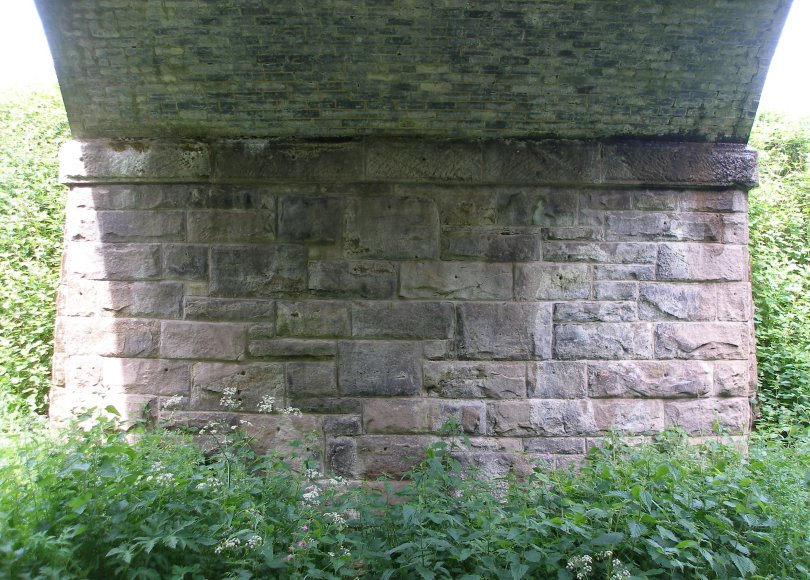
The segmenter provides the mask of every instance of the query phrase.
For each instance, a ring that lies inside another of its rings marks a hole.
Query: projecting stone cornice
[[[757,184],[756,151],[744,145],[629,141],[610,142],[538,140],[417,140],[369,138],[343,141],[263,140],[259,139],[200,141],[130,140],[101,140],[73,141],[62,148],[61,179],[67,183],[184,183],[199,182],[222,183],[318,182],[327,180],[331,183],[392,182],[477,183],[590,186],[731,187],[750,188]]]

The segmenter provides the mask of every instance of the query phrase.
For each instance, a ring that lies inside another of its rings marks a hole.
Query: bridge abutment
[[[84,141],[65,147],[62,169],[70,187],[51,414],[64,417],[74,407],[115,405],[132,421],[144,412],[167,423],[203,426],[212,421],[244,426],[262,448],[281,448],[314,432],[323,469],[353,478],[400,475],[451,419],[471,438],[469,458],[493,475],[520,465],[526,455],[546,458],[556,465],[575,461],[612,431],[645,437],[677,424],[694,436],[710,435],[718,424],[731,435],[749,430],[753,369],[752,307],[747,254],[747,190],[756,183],[756,155],[742,145],[636,141],[445,140],[360,138],[350,140]]]

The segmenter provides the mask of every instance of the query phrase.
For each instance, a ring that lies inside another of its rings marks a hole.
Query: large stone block
[[[335,197],[309,196],[292,195],[281,197],[279,211],[279,239],[287,241],[314,243],[335,243],[340,240],[343,216],[341,200]]]
[[[350,314],[351,304],[343,302],[317,301],[278,301],[277,306],[277,313],[276,328],[279,336],[305,337],[344,337],[350,335]]]
[[[509,227],[495,230],[488,228],[443,228],[441,238],[441,259],[475,259],[502,262],[525,262],[541,259],[541,235],[536,232],[528,231],[519,228]]]
[[[65,249],[63,271],[65,276],[98,280],[145,280],[159,278],[161,274],[161,244],[99,244],[83,242],[67,242]]]
[[[515,268],[515,297],[519,300],[572,300],[589,298],[591,293],[590,282],[590,271],[588,265],[578,264],[548,264],[535,262],[524,264],[517,264]]]
[[[361,467],[358,460],[357,451],[357,442],[354,437],[339,436],[327,438],[325,454],[325,462],[329,472],[343,477],[349,479],[356,479],[361,476],[360,471]]]
[[[209,246],[205,245],[175,244],[167,244],[163,245],[162,264],[164,277],[171,279],[192,280],[207,280],[209,269],[208,257],[209,253]]]
[[[625,322],[637,320],[636,306],[635,302],[614,302],[600,301],[598,302],[563,302],[554,304],[553,317],[554,322]]]
[[[477,262],[456,262],[420,261],[403,263],[400,268],[401,275],[400,296],[407,298],[434,298],[473,300],[507,300],[512,298],[512,264],[497,264]]]
[[[322,441],[323,417],[308,415],[298,416],[274,414],[253,416],[243,428],[253,447],[258,453],[273,453],[282,456],[287,462],[300,471],[304,471],[305,467],[313,463],[317,466],[321,466],[322,456],[319,441]]]
[[[578,199],[575,191],[554,191],[543,188],[528,188],[520,191],[501,193],[498,197],[498,207],[497,224],[505,226],[535,226],[558,227],[572,226],[576,224]]]
[[[586,365],[582,363],[555,361],[546,361],[537,363],[530,363],[528,377],[528,393],[529,397],[541,399],[584,399],[587,395]]]
[[[425,361],[424,366],[424,386],[428,394],[443,398],[490,398],[499,399],[522,398],[526,397],[526,372],[525,363],[513,362],[493,362]]]
[[[190,366],[188,362],[160,359],[114,358],[89,355],[68,357],[65,363],[65,380],[71,389],[99,393],[127,393],[160,396],[177,396],[188,397],[190,386]]]
[[[303,291],[306,283],[307,259],[306,247],[297,245],[270,245],[268,246],[222,246],[211,248],[211,272],[210,291],[212,296],[235,297],[270,297]]]
[[[684,213],[633,212],[607,212],[605,226],[606,232],[605,237],[609,240],[671,240],[694,241],[720,241],[723,236],[723,222],[718,214]]]
[[[498,436],[538,437],[583,435],[594,432],[595,428],[591,409],[586,401],[529,399],[524,401],[502,401],[487,404],[488,434]]]
[[[343,448],[339,454],[334,449],[332,466],[337,472],[354,473],[366,479],[376,479],[383,476],[394,478],[401,478],[406,472],[424,459],[426,448],[435,441],[434,437],[422,436],[365,435],[354,439],[355,445],[353,452],[350,448]],[[350,468],[350,462],[353,455],[357,459],[354,468]]]
[[[246,328],[240,324],[175,321],[161,322],[160,355],[169,358],[207,359],[220,360],[237,360],[245,356]]]
[[[454,319],[454,310],[452,302],[431,302],[372,301],[368,302],[354,302],[351,307],[352,327],[352,335],[356,337],[371,338],[434,339],[444,339],[453,337]]]
[[[354,341],[343,341],[338,344],[338,378],[340,391],[343,395],[354,396],[416,396],[422,391],[421,349],[419,343],[403,342]]]
[[[715,363],[714,374],[715,395],[725,397],[745,397],[749,395],[750,385],[749,366],[748,361],[719,361]]]
[[[684,193],[680,191],[654,190],[643,190],[635,190],[632,192],[633,200],[633,207],[638,210],[653,211],[664,211],[677,209],[678,205],[678,201]]]
[[[434,433],[441,431],[442,427],[452,420],[465,434],[483,434],[486,424],[484,403],[480,401],[450,402],[434,400],[423,400],[372,399],[364,403],[363,411],[364,431],[369,434],[401,434]]]
[[[599,181],[599,150],[596,144],[584,142],[544,140],[540,141],[517,140],[486,141],[484,149],[484,179],[488,182],[515,183],[595,183]]]
[[[437,188],[433,189],[436,200],[439,206],[440,222],[442,226],[490,226],[495,225],[497,212],[497,194],[485,188],[482,193],[477,189],[466,186],[462,188]]]
[[[554,329],[554,357],[560,359],[642,359],[651,358],[653,353],[652,330],[651,325],[644,323],[587,323],[585,324],[555,324]]]
[[[733,212],[747,214],[748,210],[747,192],[740,190],[729,189],[720,191],[710,190],[681,192],[678,196],[679,200],[679,209],[684,212],[694,211],[699,212]]]
[[[314,295],[345,298],[361,298],[378,299],[391,298],[396,291],[397,281],[397,274],[393,265],[389,262],[361,261],[313,261],[308,264],[308,288]]]
[[[248,344],[248,351],[251,357],[284,358],[327,358],[336,356],[337,348],[335,340],[323,340],[303,339],[281,338],[277,339],[257,338],[250,336]]]
[[[597,210],[627,210],[632,209],[633,197],[633,192],[630,190],[607,190],[600,189],[596,190],[585,190],[579,194],[580,203],[580,207]]]
[[[749,431],[751,415],[749,401],[745,398],[730,398],[728,399],[705,399],[694,401],[685,401],[669,402],[665,405],[666,419],[666,426],[679,426],[685,430],[691,435],[707,435],[720,432],[731,434],[741,434]]]
[[[344,235],[344,256],[352,258],[379,259],[404,259],[437,258],[439,253],[439,220],[437,207],[431,199],[412,196],[400,197],[375,197],[353,198],[347,201],[346,220]]]
[[[656,327],[656,358],[664,359],[737,360],[746,360],[749,355],[749,332],[748,327],[745,323],[723,322],[714,323],[659,323]]]
[[[634,282],[618,281],[596,281],[594,284],[594,299],[604,301],[637,301],[638,297],[638,284]]]
[[[585,439],[580,437],[532,437],[523,439],[524,448],[525,452],[534,453],[561,455],[572,455],[585,454],[586,450]]]
[[[190,200],[210,188],[206,185],[174,184],[130,184],[96,185],[85,187],[72,187],[68,193],[67,210],[70,211],[74,208],[87,208],[99,210],[137,210],[160,209],[184,209],[189,206]]]
[[[655,280],[655,265],[651,264],[636,264],[632,265],[610,264],[606,265],[600,264],[593,267],[594,275],[595,280],[625,281],[636,280]]]
[[[219,180],[231,178],[278,181],[359,181],[363,175],[363,160],[362,143],[355,141],[333,142],[312,142],[306,143],[285,141],[240,139],[228,141],[220,141],[214,149],[212,175]]]
[[[269,363],[256,363],[244,364],[203,362],[193,364],[191,399],[191,408],[195,410],[226,411],[238,411],[250,413],[257,413],[264,397],[272,397],[278,407],[284,407],[285,386],[284,365]]]
[[[717,310],[717,302],[716,289],[714,285],[679,284],[669,283],[640,283],[639,288],[639,298],[638,302],[640,318],[646,320],[681,320],[690,321],[715,319]]]
[[[723,321],[747,321],[751,319],[753,306],[751,285],[746,282],[741,283],[730,283],[717,285],[717,319]]]
[[[291,362],[286,364],[286,378],[289,398],[326,397],[338,395],[337,387],[336,366],[334,362]]]
[[[261,211],[268,210],[275,211],[276,205],[275,187],[258,185],[214,185],[206,187],[193,186],[188,204],[190,208],[207,209],[234,210],[256,210]]]
[[[560,241],[572,241],[576,240],[593,241],[601,241],[604,237],[603,228],[590,226],[575,226],[573,227],[544,227],[541,231],[542,238],[545,240]]]
[[[274,302],[267,300],[239,299],[226,299],[191,296],[186,296],[184,303],[184,318],[191,320],[214,321],[243,321],[272,323],[274,316]]]
[[[747,214],[727,214],[722,216],[723,226],[723,242],[727,244],[734,244],[747,245],[749,241],[749,227]]]
[[[188,212],[188,241],[192,242],[215,243],[260,243],[275,240],[275,212],[271,210],[193,210]]]
[[[183,284],[172,282],[116,282],[80,280],[68,281],[63,287],[64,301],[60,309],[61,314],[67,316],[109,316],[131,318],[141,317],[170,319],[180,317],[183,297]]]
[[[63,344],[66,355],[81,354],[91,354],[112,357],[150,357],[156,354],[161,334],[161,322],[154,320],[136,319],[88,318],[60,317],[56,325],[61,328],[62,337],[56,339]]]
[[[745,279],[747,267],[747,254],[744,247],[725,244],[669,243],[661,243],[659,249],[657,268],[657,279],[664,280],[704,281],[739,281]]]
[[[653,243],[629,242],[549,242],[543,244],[543,260],[553,262],[578,262],[601,263],[635,264],[654,263],[656,259],[657,245]]]
[[[631,401],[614,399],[593,401],[593,413],[595,425],[598,431],[603,433],[616,431],[623,434],[652,434],[662,432],[665,426],[664,406],[661,401],[647,400],[639,400]]]
[[[534,303],[461,303],[456,306],[457,320],[456,326],[457,340],[457,351],[461,359],[498,360],[526,360],[551,358],[551,305]]]
[[[186,219],[185,212],[179,211],[108,211],[97,211],[96,217],[97,229],[97,239],[102,242],[112,243],[130,242],[181,241],[185,239],[186,233]]]
[[[366,175],[369,180],[378,180],[451,182],[479,180],[481,173],[481,146],[473,141],[451,141],[397,140],[381,139],[370,141],[367,146]]]
[[[711,393],[713,371],[710,363],[695,361],[637,361],[629,362],[590,363],[588,369],[588,388],[591,398],[675,398],[704,396]]]

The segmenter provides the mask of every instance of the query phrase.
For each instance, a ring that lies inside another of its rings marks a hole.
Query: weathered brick
[[[308,287],[310,291],[319,296],[350,298],[392,298],[396,290],[397,276],[394,266],[389,262],[359,261],[313,261],[308,264]]]
[[[430,422],[429,417],[431,410],[424,400],[418,399],[405,400],[389,399],[372,399],[363,402],[363,423],[364,431],[369,434],[407,434],[426,433],[430,428]]]
[[[662,243],[659,247],[659,252],[656,276],[661,280],[710,281],[735,281],[744,280],[747,264],[747,258],[744,246],[712,244],[680,243]]]
[[[546,361],[537,363],[530,363],[528,377],[528,394],[530,398],[547,399],[581,399],[587,397],[586,365],[581,363],[554,361]]]
[[[223,246],[211,248],[211,273],[210,290],[212,295],[227,297],[270,297],[303,291],[306,283],[307,258],[306,247],[295,245],[270,245],[266,246]]]
[[[188,206],[192,208],[205,209],[236,210],[275,210],[276,204],[274,192],[275,188],[258,185],[241,186],[227,185],[214,185],[206,187],[192,187]]]
[[[274,302],[266,300],[236,299],[226,299],[190,296],[186,296],[184,302],[184,317],[189,320],[218,321],[246,321],[257,322],[261,321],[272,323],[274,316]]]
[[[741,283],[730,283],[717,285],[717,319],[723,321],[747,321],[751,319],[752,301],[752,291],[749,283],[745,282]]]
[[[192,242],[215,243],[258,243],[271,241],[275,240],[275,212],[266,210],[193,210],[188,212],[188,241]]]
[[[524,450],[527,452],[534,453],[570,455],[579,454],[584,454],[586,451],[585,439],[580,437],[549,437],[533,438],[523,438]]]
[[[576,192],[554,191],[543,188],[529,188],[520,191],[503,193],[498,196],[498,207],[497,224],[507,226],[536,226],[557,227],[572,226],[576,224],[578,201]]]
[[[154,184],[133,184],[95,185],[87,187],[72,187],[68,194],[67,206],[68,212],[75,208],[87,208],[99,210],[135,210],[158,209],[183,209],[188,206],[190,199],[194,196],[199,195],[199,191],[207,189],[208,186],[179,184],[174,185],[162,183],[158,185]]]
[[[452,302],[430,302],[373,301],[369,302],[354,302],[351,307],[352,325],[352,335],[356,337],[373,338],[435,339],[444,339],[453,337],[454,317],[454,310]]]
[[[340,392],[345,395],[354,396],[414,396],[421,392],[422,383],[421,360],[421,349],[418,343],[402,342],[356,341],[343,341],[338,344],[338,377]]]
[[[334,243],[340,240],[343,215],[341,202],[339,198],[330,197],[293,195],[282,197],[280,201],[279,214],[279,239],[287,241],[314,243]]]
[[[723,233],[723,222],[718,214],[638,212],[623,211],[606,213],[605,238],[609,240],[671,240],[694,241],[721,241]]]
[[[653,243],[621,242],[602,243],[596,242],[545,242],[543,246],[543,257],[544,261],[563,262],[616,263],[621,264],[635,263],[642,264],[655,262],[657,246]]]
[[[491,226],[496,223],[497,201],[496,194],[486,190],[482,193],[470,193],[470,187],[464,187],[458,196],[455,189],[437,189],[435,195],[439,206],[440,222],[443,226]]]
[[[255,363],[245,364],[200,362],[193,365],[191,404],[193,410],[226,411],[239,411],[251,413],[257,413],[264,397],[274,397],[277,406],[283,407],[285,388],[283,364],[265,363]],[[234,392],[223,401],[227,391]],[[227,400],[233,400],[235,404],[229,405]]]
[[[714,320],[717,310],[717,299],[715,285],[676,284],[670,283],[640,283],[639,288],[639,294],[638,305],[640,318],[646,320]]]
[[[554,322],[622,322],[633,321],[637,320],[636,304],[632,302],[601,302],[566,302],[554,304],[553,317]]]
[[[581,435],[593,432],[595,428],[591,409],[586,401],[532,399],[524,401],[500,401],[496,403],[489,403],[487,407],[488,433],[497,436],[562,436]]]
[[[594,276],[595,280],[610,280],[614,281],[631,280],[655,280],[655,266],[643,264],[625,265],[604,265],[600,264],[593,267]]]
[[[560,359],[642,359],[651,358],[653,350],[651,325],[644,323],[588,323],[584,324],[554,324],[554,357]]]
[[[355,479],[361,476],[360,470],[361,468],[357,454],[357,443],[356,439],[352,437],[339,436],[327,438],[325,454],[325,462],[329,471],[334,474],[350,479]]]
[[[347,201],[346,226],[344,233],[344,255],[351,258],[380,259],[404,259],[437,258],[439,253],[439,221],[437,208],[433,200],[412,196],[401,197],[374,197],[354,198]]]
[[[717,361],[714,367],[714,375],[715,395],[726,397],[744,397],[748,396],[750,382],[748,361]]]
[[[244,325],[238,324],[176,321],[161,322],[160,355],[169,358],[209,359],[220,360],[236,360],[243,357],[245,353],[246,330]]]
[[[267,453],[271,452],[279,455],[286,459],[287,463],[302,473],[307,466],[312,465],[320,466],[321,460],[321,451],[318,444],[313,445],[311,441],[314,435],[320,440],[323,427],[323,417],[309,415],[297,416],[274,414],[253,416],[243,427],[245,434],[249,439],[254,450],[259,453]]]
[[[255,339],[251,337],[248,344],[248,351],[252,357],[287,358],[315,358],[334,357],[337,351],[336,342],[331,340],[291,339],[286,338],[274,339]]]
[[[156,354],[161,333],[160,322],[154,320],[134,319],[89,318],[60,317],[58,323],[62,328],[63,337],[62,342],[66,354],[91,354],[112,357],[150,357]]]
[[[324,417],[324,433],[327,437],[348,436],[354,436],[363,434],[362,418],[357,415],[332,415]]]
[[[679,191],[645,190],[636,190],[632,192],[633,198],[633,207],[638,210],[654,211],[656,210],[663,211],[676,209],[678,204],[678,200],[683,194]]]
[[[749,235],[748,218],[747,214],[727,214],[722,216],[723,226],[723,242],[729,244],[734,244],[747,245],[749,240]]]
[[[679,426],[691,435],[709,435],[717,432],[718,428],[730,434],[748,433],[751,414],[748,399],[744,398],[729,398],[727,399],[705,399],[694,401],[685,401],[669,402],[665,404],[666,420],[666,426]]]
[[[180,241],[185,240],[185,212],[179,211],[108,211],[97,211],[98,240],[102,242],[112,242],[116,243],[127,242]]]
[[[746,360],[749,355],[749,335],[747,325],[743,323],[723,322],[714,323],[659,323],[656,327],[656,358],[665,359],[681,359],[722,360],[729,359]]]
[[[428,394],[444,398],[493,398],[497,399],[522,398],[526,397],[526,372],[525,363],[503,362],[493,362],[429,361],[424,363],[424,387]]]
[[[512,264],[497,264],[474,262],[451,262],[421,261],[419,262],[405,262],[400,267],[401,277],[400,296],[406,298],[434,298],[476,300],[499,299],[512,299]]]
[[[80,389],[84,391],[99,392],[128,393],[161,396],[188,396],[190,385],[190,370],[188,362],[158,359],[116,358],[93,356],[74,356],[67,358],[65,365],[66,382],[74,389]]]
[[[712,368],[710,363],[695,361],[622,361],[620,362],[590,363],[588,369],[588,385],[589,395],[594,398],[674,398],[703,396],[711,393],[712,377]]]
[[[288,391],[290,398],[296,398],[320,396],[337,396],[337,390],[336,367],[334,362],[291,362],[286,364],[286,378]]]
[[[483,303],[461,303],[456,306],[457,319],[456,326],[458,355],[461,359],[500,360],[526,360],[551,358],[551,304]]]
[[[163,246],[162,263],[164,276],[171,279],[192,280],[208,280],[208,259],[209,247],[204,245],[174,244],[167,244]]]
[[[561,241],[571,241],[575,240],[594,241],[598,241],[604,239],[603,227],[581,226],[575,226],[573,227],[562,227],[542,228],[541,235],[544,240]]]
[[[488,228],[458,228],[454,229],[444,228],[441,235],[441,256],[443,260],[454,259],[481,259],[491,261],[509,262],[514,261],[531,261],[541,259],[541,236],[536,232],[525,231],[518,228],[509,227],[495,230]]]
[[[276,323],[278,336],[311,337],[342,337],[350,335],[350,304],[343,302],[317,301],[298,301],[294,302],[281,301],[277,302],[277,318]]]
[[[100,280],[141,280],[159,278],[161,274],[161,246],[157,244],[99,244],[80,242],[70,242],[66,244],[63,270],[66,276]]]
[[[362,399],[354,398],[319,397],[290,397],[289,403],[292,407],[297,408],[304,413],[327,414],[358,414],[362,412]]]
[[[428,436],[401,436],[379,435],[367,435],[354,438],[354,450],[347,446],[343,445],[340,454],[334,449],[332,455],[332,465],[338,472],[353,473],[367,479],[374,479],[384,476],[395,478],[400,478],[410,469],[424,459],[426,449],[436,438]],[[349,468],[353,454],[357,458],[354,469]]]
[[[66,316],[110,316],[132,318],[144,317],[149,318],[180,318],[183,295],[183,287],[181,283],[167,282],[116,282],[80,280],[68,281],[63,290],[64,302],[59,311]]]
[[[633,199],[631,190],[587,190],[580,193],[580,207],[599,210],[626,210],[631,209]]]
[[[589,298],[591,290],[590,285],[590,271],[588,265],[574,264],[549,264],[534,262],[536,263],[517,264],[515,270],[515,297],[519,300],[572,300]]]

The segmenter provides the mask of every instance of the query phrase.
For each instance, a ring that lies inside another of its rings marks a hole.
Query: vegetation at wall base
[[[408,475],[409,484],[398,490],[328,481],[311,470],[296,470],[278,456],[255,456],[244,438],[233,430],[218,451],[207,457],[187,434],[165,431],[141,431],[133,443],[109,420],[50,431],[43,424],[6,427],[0,448],[0,470],[5,480],[0,487],[0,576],[11,578],[515,578],[803,578],[810,573],[810,436],[796,436],[788,443],[758,439],[747,454],[721,441],[695,448],[681,432],[667,432],[652,445],[630,448],[616,441],[602,449],[594,449],[579,472],[538,468],[524,480],[489,481],[461,467],[458,457],[464,448],[441,442],[430,449],[424,462]]]
[[[786,433],[798,426],[810,427],[810,119],[787,121],[777,116],[764,114],[758,120],[750,143],[760,151],[760,187],[750,193],[750,244],[757,344],[758,373],[759,429]]]
[[[0,98],[0,410],[19,409],[42,412],[45,408],[50,381],[56,291],[62,250],[62,235],[64,224],[64,188],[58,184],[57,152],[59,147],[69,136],[69,128],[59,92],[55,87],[49,91],[2,92]]]

